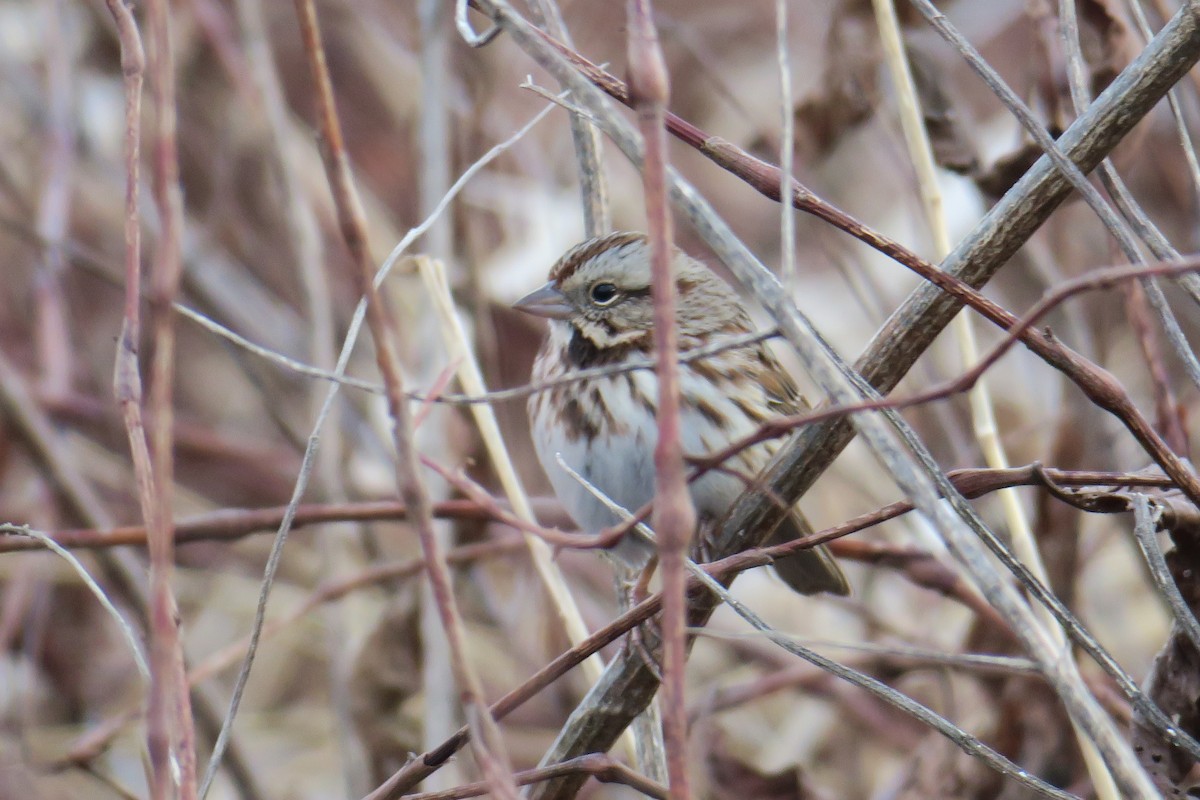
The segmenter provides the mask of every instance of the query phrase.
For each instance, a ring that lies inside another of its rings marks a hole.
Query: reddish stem
[[[184,800],[197,797],[195,734],[180,637],[177,606],[171,585],[174,560],[172,498],[174,485],[173,398],[176,325],[172,305],[178,293],[182,267],[181,245],[183,214],[178,161],[176,93],[171,26],[171,10],[167,0],[155,0],[147,5],[152,45],[150,63],[155,125],[152,185],[161,228],[154,259],[150,299],[154,341],[148,409],[152,424],[149,430],[151,482],[154,523],[149,537],[151,646],[153,685],[151,708],[171,723],[174,765],[156,765],[155,790],[170,784],[172,769],[178,768],[179,796]]]
[[[680,435],[680,393],[676,317],[676,288],[672,269],[673,249],[666,184],[667,151],[665,113],[670,83],[653,20],[650,0],[630,0],[628,7],[629,32],[628,45],[630,95],[645,143],[645,158],[642,171],[651,259],[658,402],[656,417],[658,436],[655,450],[656,488],[652,522],[657,537],[663,589],[662,635],[664,658],[664,737],[671,799],[689,799],[685,678],[687,650],[686,635],[685,562],[696,518],[689,491]]]

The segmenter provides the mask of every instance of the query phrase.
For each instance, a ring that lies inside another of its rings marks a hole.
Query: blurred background
[[[128,445],[111,386],[123,293],[123,85],[116,28],[101,0],[10,0],[0,6],[0,353],[0,518],[52,533],[141,523]],[[181,0],[170,5],[177,68],[184,272],[180,302],[264,348],[331,369],[357,301],[353,265],[339,234],[316,142],[313,89],[292,4],[255,0]],[[306,525],[289,539],[268,608],[269,624],[212,798],[357,798],[462,723],[441,643],[414,569],[373,577],[363,571],[420,557],[415,532],[401,521]],[[927,257],[934,257],[869,1],[789,1],[792,98],[781,99],[773,1],[659,0],[654,8],[671,75],[671,110],[708,132],[778,164],[784,106],[794,115],[795,176],[820,196]],[[338,105],[377,263],[428,214],[463,170],[527,123],[546,103],[521,83],[557,87],[507,38],[471,50],[455,34],[450,4],[417,0],[321,0],[317,3]],[[925,727],[758,639],[730,615],[719,612],[688,666],[697,787],[706,798],[1027,797]],[[64,561],[44,551],[0,554],[0,798],[145,798],[139,704],[145,692],[117,627]],[[775,627],[918,698],[1050,782],[1087,796],[1091,789],[1067,720],[1045,684],[1026,675],[899,653],[1011,653],[1012,645],[966,607],[918,586],[902,568],[850,564],[852,598],[797,598],[763,570],[742,577],[736,591]],[[509,309],[584,232],[569,118],[558,108],[473,177],[410,251],[442,259],[490,389],[526,383],[542,324]],[[176,518],[286,504],[328,385],[251,353],[181,315],[176,360]],[[1030,488],[1021,495],[1057,592],[1139,681],[1168,634],[1169,618],[1147,579],[1124,516],[1087,516]],[[952,234],[964,236],[1032,160],[1028,136],[956,55],[904,6],[901,17],[933,131]],[[206,762],[254,613],[274,525],[255,534],[179,545],[175,581],[195,699],[200,763]],[[1037,460],[1062,469],[1139,470],[1147,459],[1123,430],[1044,364],[1017,349],[988,373],[1003,442],[1014,465]],[[456,588],[489,700],[509,691],[566,647],[523,550],[510,545],[455,568]],[[917,283],[912,274],[824,223],[797,215],[795,301],[850,360]],[[1047,321],[1063,341],[1113,372],[1162,430],[1188,431],[1198,398],[1131,289],[1073,298]],[[1031,0],[961,0],[943,9],[1053,131],[1072,121],[1054,3]],[[331,505],[396,498],[394,462],[380,397],[345,387],[326,423],[304,503]],[[1068,202],[986,290],[1018,315],[1056,284],[1121,259],[1093,213]],[[1115,154],[1136,198],[1181,252],[1196,249],[1196,191],[1170,114],[1160,106]],[[670,157],[768,266],[779,267],[780,208],[675,141]],[[427,290],[410,263],[402,260],[384,286],[400,328],[408,384],[419,392],[435,385],[450,365]],[[860,446],[852,445],[801,504],[818,529],[898,499],[897,489]],[[1079,2],[1093,91],[1102,88],[1144,45],[1122,0]],[[501,724],[515,767],[533,767],[587,686],[574,672]],[[442,404],[430,408],[417,433],[422,454],[497,487],[467,411]],[[578,52],[624,76],[624,4],[563,0],[562,11]],[[984,464],[961,396],[905,411],[946,469]],[[563,552],[558,559],[593,630],[615,616],[609,566],[594,552]],[[496,404],[510,452],[547,522],[567,526],[532,455],[522,399]],[[136,627],[137,603],[117,575],[145,578],[144,547],[79,552],[80,559]],[[644,228],[641,179],[613,146],[604,146],[616,228]],[[965,368],[952,337],[944,336],[897,390],[906,394]],[[942,551],[914,516],[855,535],[858,539]],[[499,523],[440,521],[442,532],[459,545],[514,537]],[[158,243],[148,140],[142,157],[144,264]],[[479,778],[465,751],[425,787],[446,788]],[[350,358],[349,375],[377,381],[368,336]],[[1130,713],[1102,673],[1084,670],[1116,716]],[[1167,289],[1187,334],[1196,334],[1196,306]],[[678,244],[713,264],[693,230],[679,223]],[[1187,123],[1196,123],[1196,83],[1178,86]],[[986,497],[977,506],[1002,534],[1000,504]],[[635,796],[591,782],[586,797]],[[1145,10],[1157,26],[1173,4],[1158,0]],[[437,500],[454,497],[451,487],[426,473]],[[985,345],[999,337],[982,321],[975,327]],[[90,490],[80,501],[64,468]],[[154,130],[148,92],[144,132]]]

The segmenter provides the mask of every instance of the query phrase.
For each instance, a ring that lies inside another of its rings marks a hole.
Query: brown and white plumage
[[[583,530],[597,533],[620,519],[560,466],[558,457],[621,507],[635,511],[653,499],[655,483],[653,456],[656,439],[657,375],[651,370],[636,370],[567,383],[533,395],[528,406],[538,456],[561,501]],[[550,319],[550,333],[535,362],[533,381],[543,383],[582,369],[645,359],[653,355],[653,312],[648,242],[641,233],[618,232],[587,241],[567,252],[551,270],[549,283],[517,303],[517,307]],[[680,366],[682,446],[687,455],[705,455],[753,433],[770,417],[799,413],[807,406],[792,381],[765,345],[759,343],[726,350]],[[737,295],[703,264],[678,251],[675,258],[678,338],[680,353],[749,334],[754,328]],[[745,488],[745,479],[755,477],[768,462],[777,445],[770,441],[745,449],[728,464],[729,471],[711,471],[689,485],[701,524],[719,520]],[[849,591],[843,574],[823,548],[814,548],[775,564],[778,572],[791,587],[803,593]],[[636,567],[647,562],[651,545],[628,535],[614,549],[614,554]],[[808,531],[804,520],[795,512],[775,532],[774,542],[792,540]]]

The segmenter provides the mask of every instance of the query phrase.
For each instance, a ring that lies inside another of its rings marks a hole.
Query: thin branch
[[[383,388],[380,384],[341,375],[337,371],[309,365],[266,347],[254,343],[208,316],[180,303],[174,303],[174,309],[188,319],[237,346],[268,361],[279,365],[299,375],[315,378],[362,390],[375,394],[383,394]]]
[[[793,181],[793,160],[795,149],[795,111],[793,103],[787,8],[787,0],[775,0],[776,59],[780,85],[780,103],[781,129],[779,151],[780,181],[779,192],[781,197],[786,194]],[[789,291],[794,291],[796,278],[795,251],[795,216],[791,204],[780,204],[780,218],[781,278],[784,285]]]
[[[612,225],[608,186],[599,131],[591,125],[584,115],[572,114],[570,121],[578,168],[586,238],[591,238],[605,234],[611,230]],[[535,0],[528,5],[536,22],[547,30],[549,34],[571,48],[572,42],[556,0]]]
[[[224,509],[178,520],[174,526],[176,545],[204,541],[234,541],[248,536],[275,532],[290,508],[286,506],[257,509]],[[398,501],[368,501],[363,502],[302,505],[296,507],[292,522],[293,529],[338,522],[404,521],[409,516],[406,506]],[[145,525],[57,531],[53,536],[56,543],[68,549],[105,549],[124,546],[146,546],[147,534]],[[471,500],[449,500],[435,503],[432,510],[435,518],[503,522],[507,520],[489,508]],[[0,553],[40,549],[36,542],[19,539],[0,538]],[[554,514],[559,506],[548,502],[534,503],[542,517]],[[497,510],[502,507],[497,500]]]
[[[1064,471],[1035,464],[998,470],[969,468],[948,472],[948,477],[963,497],[974,499],[1007,487],[1036,486],[1053,489],[1057,498],[1064,499],[1060,487],[1079,486],[1147,487],[1170,488],[1173,484],[1167,476],[1137,472]],[[258,509],[227,509],[178,520],[174,526],[177,544],[204,541],[233,541],[247,536],[275,532],[287,510],[287,506]],[[398,521],[407,519],[407,508],[397,500],[338,504],[300,505],[296,510],[293,528],[336,522]],[[55,542],[67,549],[104,549],[123,546],[146,546],[146,527],[134,525],[114,528],[65,530],[51,534]],[[785,554],[800,543],[828,541],[886,522],[912,510],[912,503],[900,501],[816,533],[806,539],[751,552]],[[519,529],[520,523],[498,499],[485,503],[470,499],[442,501],[432,506],[436,518],[499,522]],[[0,538],[0,553],[41,549],[40,543],[20,538]],[[561,513],[557,502],[533,500],[539,519]],[[478,485],[464,480],[459,488],[476,490]],[[1099,504],[1093,502],[1091,510],[1100,511]]]
[[[152,154],[152,186],[160,228],[153,261],[149,299],[154,345],[150,371],[150,392],[147,404],[149,420],[150,496],[143,500],[144,514],[152,505],[154,524],[150,526],[150,617],[152,673],[154,677],[147,716],[153,726],[160,716],[170,732],[170,747],[174,763],[155,762],[153,797],[166,797],[177,769],[179,798],[193,800],[197,795],[195,731],[186,679],[178,610],[171,583],[174,560],[174,538],[171,529],[174,486],[174,384],[176,341],[175,316],[171,307],[178,294],[182,269],[183,204],[178,159],[175,65],[172,37],[172,13],[168,0],[153,0],[147,4],[151,46],[149,63],[155,124]],[[136,366],[131,356],[127,356],[126,370]],[[131,436],[138,435],[131,424]]]
[[[685,562],[697,518],[688,487],[681,440],[681,405],[676,314],[677,292],[673,267],[674,252],[670,213],[667,202],[666,175],[668,160],[664,117],[669,95],[669,78],[654,22],[650,0],[629,0],[627,7],[628,39],[627,43],[630,95],[646,147],[642,174],[651,262],[657,392],[653,527],[656,532],[664,601],[661,625],[664,659],[664,696],[663,735],[667,756],[667,770],[672,800],[689,800],[691,793],[688,771],[685,678],[687,654],[685,582]]]
[[[150,669],[137,634],[79,560],[47,534],[28,527],[9,524],[0,524],[0,533],[30,538],[53,552],[69,564],[87,588],[96,598],[109,616],[115,621],[129,649],[138,673],[145,682],[150,683]]]
[[[153,547],[150,603],[151,661],[151,687],[147,719],[147,737],[151,775],[150,796],[162,800],[171,793],[172,716],[169,707],[172,696],[172,664],[178,635],[169,585],[170,554],[173,544],[169,522],[165,523],[142,415],[142,391],[138,353],[140,345],[141,249],[139,206],[142,84],[146,61],[137,25],[131,10],[119,0],[108,0],[109,10],[117,26],[125,86],[125,123],[124,148],[126,175],[125,212],[125,296],[123,322],[114,368],[114,394],[122,409],[133,460],[139,498],[149,544]],[[157,80],[160,85],[156,108],[160,115],[173,113],[173,108],[164,109],[161,81],[172,82],[170,60],[159,53]],[[155,186],[163,189],[164,226],[173,230],[176,220],[170,211],[163,165],[156,163]],[[160,28],[166,25],[162,5],[157,3],[153,12]],[[160,258],[157,274],[164,272]],[[160,125],[170,123],[159,116]],[[192,782],[189,792],[194,791],[194,772]]]
[[[1196,649],[1200,652],[1200,624],[1170,573],[1169,567],[1157,539],[1161,510],[1154,507],[1146,494],[1132,494],[1131,503],[1134,514],[1134,534],[1159,594],[1167,600],[1175,621]]]
[[[656,362],[651,359],[631,359],[620,363],[574,371],[560,378],[532,383],[510,389],[464,394],[424,392],[407,392],[408,398],[419,402],[458,405],[490,404],[521,399],[558,387],[588,380],[641,370],[653,370]],[[344,376],[335,370],[328,370],[309,365],[251,341],[198,311],[177,303],[176,310],[205,329],[254,354],[298,374],[377,394],[384,394],[382,384]],[[688,350],[677,357],[681,365],[692,363],[732,349],[751,347],[778,335],[777,331],[773,329],[731,337],[715,344]]]

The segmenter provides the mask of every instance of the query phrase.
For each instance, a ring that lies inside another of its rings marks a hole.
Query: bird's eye
[[[618,294],[618,289],[613,283],[605,282],[601,282],[592,286],[590,290],[590,296],[592,301],[598,305],[607,305],[613,302],[616,298]]]

